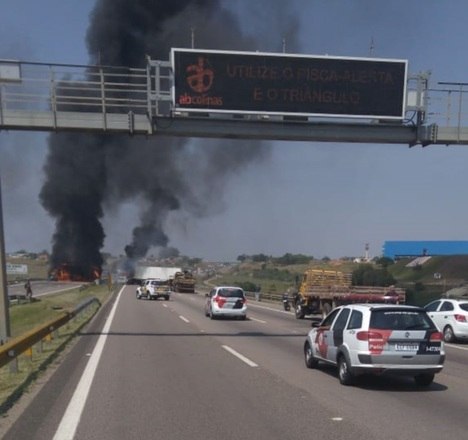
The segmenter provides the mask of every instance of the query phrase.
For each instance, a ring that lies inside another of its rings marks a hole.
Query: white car
[[[156,299],[163,298],[169,301],[171,292],[170,287],[167,281],[158,279],[148,279],[140,286],[136,290],[136,298],[139,299],[143,298],[150,299]]]
[[[382,304],[351,304],[335,308],[321,323],[313,324],[314,328],[309,333],[304,344],[305,365],[309,368],[316,368],[321,362],[336,366],[340,383],[344,385],[352,385],[356,376],[369,373],[378,375],[391,374],[412,376],[418,386],[427,386],[431,384],[435,374],[442,370],[445,359],[444,347],[442,334],[423,308],[410,306]]]
[[[205,310],[205,316],[209,316],[212,320],[218,317],[233,317],[245,320],[247,315],[247,301],[243,289],[238,287],[226,286],[219,286],[214,288],[206,295]]]
[[[468,340],[468,300],[458,299],[440,299],[431,302],[425,306],[425,310],[438,327],[443,334],[445,342],[453,342],[458,339],[463,340]]]

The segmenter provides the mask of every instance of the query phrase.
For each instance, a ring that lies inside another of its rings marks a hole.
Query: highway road
[[[31,286],[33,293],[33,297],[35,298],[64,291],[73,289],[83,284],[82,282],[76,282],[44,281],[31,281]],[[7,286],[8,296],[12,298],[16,298],[18,296],[23,297],[25,294],[24,281],[16,283],[10,284]]]
[[[446,438],[466,438],[468,429],[468,344],[447,345],[447,359],[445,367],[428,389],[420,389],[408,378],[362,378],[355,387],[340,386],[334,369],[325,367],[308,371],[303,362],[302,346],[311,321],[295,319],[292,313],[280,310],[279,306],[250,300],[248,320],[211,320],[203,314],[204,296],[199,294],[174,294],[170,301],[135,300],[134,286],[126,286],[102,310],[87,328],[50,377],[7,420],[3,439],[78,440],[154,439],[173,440],[241,440],[309,439],[313,438],[343,440],[371,439],[428,440]]]

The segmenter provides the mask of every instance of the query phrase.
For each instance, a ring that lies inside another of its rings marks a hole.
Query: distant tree
[[[357,269],[353,271],[352,276],[352,284],[355,285],[380,286],[389,286],[397,283],[392,275],[385,268],[381,269],[377,269],[369,264],[361,264]]]
[[[331,259],[327,256],[324,256],[322,259],[323,262],[329,262],[330,260]]]
[[[252,255],[252,261],[257,262],[264,262],[268,261],[269,257],[264,254],[255,254],[257,255]]]
[[[381,257],[375,259],[375,263],[379,265],[384,268],[394,264],[394,260],[388,257]]]
[[[254,292],[258,291],[258,287],[255,283],[248,281],[237,281],[239,282],[235,282],[234,285],[243,289],[244,291],[249,292]]]
[[[314,257],[308,256],[301,254],[295,254],[287,253],[282,256],[274,259],[274,262],[278,264],[284,265],[303,264],[307,264],[314,259]]]
[[[241,254],[243,255],[239,255],[237,258],[237,261],[243,262],[248,258],[245,254]]]
[[[421,282],[416,282],[414,288],[416,292],[420,292],[425,290],[425,287],[423,283]]]

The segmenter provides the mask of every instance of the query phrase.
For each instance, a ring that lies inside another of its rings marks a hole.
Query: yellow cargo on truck
[[[195,293],[195,279],[191,272],[187,270],[176,272],[172,281],[172,287],[175,292],[186,293]]]
[[[335,307],[345,304],[356,303],[374,303],[405,304],[406,296],[405,290],[394,286],[385,287],[377,286],[352,286],[352,274],[339,271],[315,269],[308,269],[303,275],[302,281],[297,292],[294,296],[294,308],[296,319],[303,319],[306,315],[315,314],[321,314],[325,316]]]

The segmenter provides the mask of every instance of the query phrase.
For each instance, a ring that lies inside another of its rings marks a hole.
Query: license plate
[[[419,344],[417,343],[407,343],[403,344],[397,343],[395,346],[396,351],[417,351],[419,348]]]

